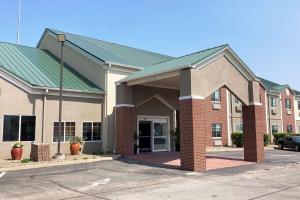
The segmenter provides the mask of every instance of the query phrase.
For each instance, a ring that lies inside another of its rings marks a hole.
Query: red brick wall
[[[282,113],[283,127],[283,131],[286,132],[287,132],[287,125],[292,125],[293,127],[293,132],[295,132],[295,123],[294,106],[294,96],[289,89],[289,97],[286,93],[286,90],[284,90],[281,94]],[[289,116],[287,113],[285,106],[285,98],[290,98],[291,102],[291,113]]]
[[[204,114],[205,110],[204,105],[204,100],[194,99],[188,99],[179,101],[180,119],[180,150],[181,164],[181,168],[185,170],[196,171],[206,171],[206,156],[205,158],[206,150],[206,146],[205,126],[204,128],[205,121]]]
[[[134,107],[117,107],[115,108],[116,120],[116,150],[117,154],[126,155],[130,155],[134,154],[134,127],[135,121],[134,114],[135,116]]]
[[[263,136],[264,132],[263,131],[265,124],[263,118],[264,118],[263,107],[261,106],[249,105],[251,106],[243,106],[242,110],[243,112],[243,124],[244,146],[244,159],[247,161],[256,162],[260,162],[264,160],[264,149]]]
[[[261,120],[262,120],[262,125],[261,129],[263,130],[261,130],[263,134],[266,134],[267,132],[267,120],[266,115],[267,117],[266,112],[267,104],[266,99],[265,90],[263,86],[261,84],[260,87],[259,92],[262,105],[262,114],[263,116]]]
[[[205,117],[205,123],[206,145],[208,146],[212,146],[214,145],[214,141],[212,138],[212,124],[215,123],[220,123],[222,128],[222,132],[221,134],[222,140],[222,144],[224,145],[228,145],[228,122],[227,109],[227,105],[226,88],[224,87],[220,89],[221,97],[221,108],[220,110],[216,110],[212,109],[213,103],[211,100],[211,96],[207,97],[204,101]]]

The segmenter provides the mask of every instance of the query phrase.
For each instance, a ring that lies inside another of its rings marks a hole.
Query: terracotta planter
[[[21,148],[15,147],[11,149],[11,154],[12,160],[21,160],[22,154],[23,153],[23,149]]]
[[[81,145],[78,143],[72,143],[70,146],[71,155],[78,155],[80,151]]]

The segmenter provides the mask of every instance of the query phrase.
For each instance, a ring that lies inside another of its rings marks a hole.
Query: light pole
[[[60,76],[60,88],[59,105],[59,118],[58,143],[57,152],[55,156],[56,159],[64,159],[65,157],[61,152],[61,141],[62,123],[61,125],[62,119],[62,102],[63,84],[63,70],[64,66],[63,55],[63,49],[64,43],[66,40],[66,38],[64,34],[58,34],[57,37],[59,43],[60,41],[61,45],[61,59]]]

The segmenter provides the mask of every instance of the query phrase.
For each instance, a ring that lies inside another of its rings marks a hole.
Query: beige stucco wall
[[[222,56],[213,62],[204,67],[197,70],[191,70],[191,77],[192,81],[191,86],[191,91],[192,95],[201,96],[205,98],[211,94],[214,91],[223,86],[227,86],[230,91],[240,98],[241,101],[248,105],[249,101],[249,96],[248,87],[249,83],[247,79],[232,65],[226,57]],[[222,75],[219,74],[222,73]]]
[[[35,142],[41,143],[42,133],[43,99],[44,101],[43,95],[35,95],[29,94],[7,81],[1,78],[0,81],[0,90],[1,88],[0,102],[0,158],[10,158],[10,146],[15,142],[2,142],[3,136],[3,121],[4,115],[32,115],[36,116],[36,130]],[[82,121],[93,121],[100,122],[102,121],[101,117],[102,99],[92,99],[72,97],[63,97],[63,116],[61,120],[75,122],[76,128],[76,135],[82,136]],[[52,142],[53,126],[54,121],[58,121],[58,96],[46,96],[46,103],[44,139],[44,142],[51,144],[51,154],[54,155],[56,151],[56,144]],[[90,152],[101,151],[101,142],[88,142],[85,148],[90,150]],[[28,158],[30,154],[30,142],[22,142],[25,144],[23,158]],[[69,153],[69,143],[67,142],[62,144],[62,149],[63,153]]]
[[[84,76],[94,83],[98,86],[104,89],[105,87],[105,70],[103,69],[103,65],[94,61],[88,57],[77,51],[72,48],[66,43],[64,46],[64,62],[68,64],[73,68],[79,72]],[[57,42],[57,38],[53,37],[52,35],[46,34],[44,39],[40,46],[41,49],[44,49],[49,51],[59,58],[61,57],[61,47],[60,43]]]

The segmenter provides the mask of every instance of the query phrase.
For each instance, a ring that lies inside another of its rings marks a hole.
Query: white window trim
[[[222,139],[222,123],[213,123],[211,124],[212,130],[212,134],[213,132],[213,125],[216,124],[220,125],[220,130],[221,136],[219,137],[213,137],[212,135],[212,139]]]
[[[96,140],[86,141],[85,140],[83,141],[88,143],[95,142],[101,142],[102,140],[102,131],[103,123],[99,121],[98,122],[96,121],[82,121],[81,138],[82,137],[83,139],[83,123],[92,123],[92,130],[93,128],[93,123],[100,123],[101,125],[101,131],[100,135],[101,139],[100,140]],[[93,130],[92,132],[92,139],[93,137]]]
[[[64,128],[63,132],[64,136],[64,141],[60,141],[60,143],[69,143],[69,141],[65,141],[65,132],[66,128],[65,124],[66,122],[75,123],[75,137],[76,135],[76,122],[74,121],[69,121],[65,120],[67,121],[62,121],[60,122],[64,123]],[[57,143],[59,142],[55,142],[53,141],[54,137],[54,124],[55,122],[60,123],[57,121],[53,121],[52,124],[52,129],[53,127],[52,132],[52,143]]]
[[[18,116],[19,118],[19,125],[18,138],[17,142],[31,142],[35,142],[36,140],[36,136],[34,141],[23,141],[19,140],[21,139],[21,127],[20,129],[21,123],[21,118],[22,116],[35,117],[35,137],[36,135],[36,115],[24,115],[8,114],[3,114],[2,127],[2,133],[1,142],[9,143],[14,142],[15,142],[17,141],[3,141],[4,133],[4,117],[7,116]]]

